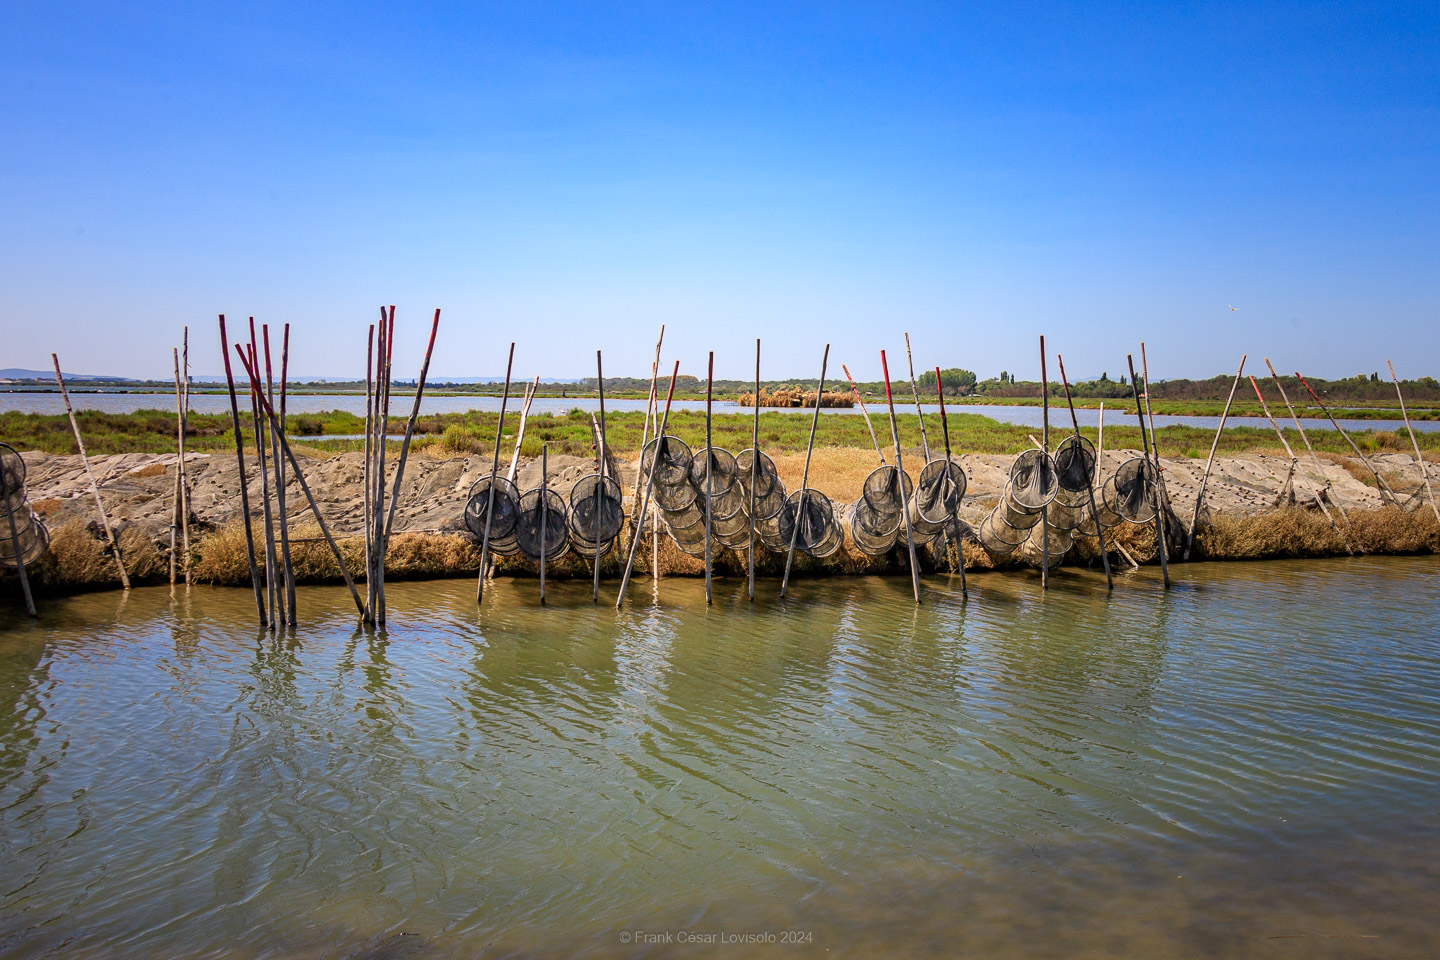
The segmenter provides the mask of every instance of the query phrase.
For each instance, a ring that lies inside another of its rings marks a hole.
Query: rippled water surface
[[[343,590],[301,590],[302,626],[292,638],[258,636],[248,592],[201,588],[173,599],[165,588],[46,601],[38,625],[0,611],[0,955],[23,957],[1114,956],[1405,957],[1429,955],[1440,938],[1440,559],[1426,558],[1192,566],[1167,597],[1149,572],[1122,579],[1109,599],[1096,576],[1066,571],[1043,599],[1036,580],[1019,574],[975,576],[965,605],[954,582],[933,577],[918,611],[903,579],[800,581],[791,600],[744,604],[742,585],[726,580],[712,609],[695,581],[640,582],[625,612],[590,605],[588,585],[553,585],[542,609],[533,582],[496,583],[477,616],[471,581],[389,585],[389,634],[357,633]]]

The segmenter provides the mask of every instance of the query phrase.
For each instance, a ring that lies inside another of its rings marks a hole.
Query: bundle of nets
[[[18,452],[7,444],[0,443],[0,567],[17,568],[21,562],[28,565],[38,559],[48,548],[49,540],[48,528],[29,506],[25,485],[26,465]]]
[[[981,545],[996,559],[1010,556],[1026,542],[1032,528],[1040,523],[1048,506],[1056,497],[1059,489],[1058,478],[1053,460],[1046,452],[1032,448],[1021,453],[1012,464],[1008,481],[998,504],[982,522],[979,529]]]
[[[1057,494],[1047,508],[1047,518],[1051,527],[1066,531],[1079,531],[1091,520],[1090,509],[1097,459],[1093,445],[1085,438],[1072,435],[1061,441],[1053,456],[1057,479]]]
[[[1114,474],[1108,479],[1102,489],[1105,510],[1127,521],[1138,524],[1150,522],[1156,516],[1157,488],[1158,480],[1154,466],[1146,457],[1132,457],[1121,463]]]
[[[611,476],[605,476],[603,486],[598,473],[581,477],[572,487],[569,497],[568,532],[572,548],[582,557],[604,557],[617,541],[624,519],[620,484]]]
[[[968,480],[961,465],[953,459],[938,459],[929,461],[921,471],[917,488],[909,500],[911,527],[917,540],[931,541],[943,535],[947,529],[953,526],[968,485]]]
[[[569,524],[565,500],[557,493],[547,487],[538,487],[526,491],[520,498],[514,534],[520,554],[530,560],[538,562],[543,557],[547,563],[564,556],[570,550]]]
[[[757,458],[754,450],[742,450],[735,460],[735,473],[740,482],[742,497],[740,508],[760,521],[774,517],[785,503],[785,485],[775,467],[775,462],[762,450]]]
[[[521,497],[513,482],[506,478],[497,476],[493,483],[493,499],[490,492],[492,487],[491,478],[487,476],[476,481],[469,490],[463,517],[466,528],[474,537],[483,541],[486,534],[486,516],[490,516],[489,542],[490,550],[498,555],[509,556],[520,552],[515,536]]]
[[[838,551],[843,541],[843,535],[832,502],[822,493],[810,487],[791,493],[777,517],[787,518],[780,525],[784,537],[781,549],[789,550],[792,535],[796,550],[817,558],[829,557]]]
[[[914,490],[912,479],[892,465],[884,464],[872,471],[865,480],[860,498],[843,512],[846,525],[856,548],[864,553],[878,556],[887,553],[902,536],[905,506]]]

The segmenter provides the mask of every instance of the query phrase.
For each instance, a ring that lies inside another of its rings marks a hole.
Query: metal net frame
[[[615,478],[607,474],[601,488],[600,475],[596,473],[581,477],[573,484],[569,496],[568,531],[572,547],[579,555],[592,558],[605,555],[617,541],[625,520],[621,487]]]
[[[492,552],[504,556],[514,555],[518,550],[515,533],[519,515],[520,494],[514,483],[505,477],[497,476],[495,480],[493,518],[491,522],[489,545]],[[475,537],[483,540],[485,533],[485,515],[490,502],[488,494],[490,488],[491,478],[486,475],[471,485],[463,516],[464,523],[468,531]]]
[[[961,465],[952,458],[948,459],[932,459],[921,471],[916,489],[909,502],[912,529],[916,538],[932,539],[944,533],[957,519],[960,504],[968,486],[968,480]]]
[[[1121,463],[1104,487],[1105,507],[1125,520],[1137,524],[1152,522],[1157,514],[1156,499],[1158,479],[1154,466],[1146,457],[1132,457]]]
[[[530,560],[538,562],[543,554],[547,563],[562,558],[570,549],[568,512],[564,498],[553,489],[536,487],[521,495],[515,531],[515,539],[521,555]]]
[[[47,525],[30,507],[25,486],[27,468],[23,458],[12,446],[0,442],[0,567],[17,569],[21,563],[28,565],[39,559],[49,547],[49,533]],[[9,518],[5,517],[6,512],[13,518],[14,528],[13,537]]]

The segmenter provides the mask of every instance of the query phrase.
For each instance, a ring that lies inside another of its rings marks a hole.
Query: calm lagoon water
[[[174,395],[134,394],[72,394],[72,402],[77,409],[93,409],[116,414],[143,409],[174,410]],[[364,397],[355,395],[297,395],[288,400],[288,412],[304,414],[341,410],[364,416]],[[999,405],[964,405],[948,407],[950,414],[978,414],[998,421],[1040,428],[1043,415],[1041,408]],[[429,414],[500,410],[500,397],[427,396],[422,402],[422,413]],[[59,394],[29,393],[0,393],[0,410],[27,413],[64,414],[64,407]],[[598,400],[591,398],[538,398],[532,402],[532,411],[562,414],[574,408],[598,410]],[[1215,429],[1221,420],[1218,416],[1155,415],[1156,428],[1175,425]],[[1404,430],[1404,421],[1338,419],[1345,431]],[[229,413],[228,396],[207,394],[192,396],[192,408],[203,413]],[[1119,401],[1106,405],[1106,424],[1132,426],[1138,421],[1127,405]],[[1265,418],[1230,416],[1226,427],[1244,427],[1274,431]],[[606,411],[645,411],[646,400],[606,400]],[[1100,410],[1082,409],[1075,411],[1082,426],[1093,427],[1099,423]],[[413,397],[394,396],[391,403],[397,417],[407,417]],[[715,402],[715,413],[753,413],[753,409],[730,402]],[[1300,418],[1305,430],[1333,430],[1328,419]],[[671,409],[704,412],[704,402],[675,400]],[[1417,432],[1440,431],[1440,421],[1413,420],[1412,425]],[[1068,408],[1052,407],[1051,424],[1069,424]],[[859,407],[824,409],[826,415],[860,415]],[[793,408],[761,408],[766,411],[813,416],[813,407],[809,412]],[[939,404],[922,404],[924,414],[939,416]],[[914,411],[913,403],[897,405],[897,412],[904,414]],[[877,405],[868,405],[873,418],[883,409]],[[1288,418],[1276,416],[1283,428],[1293,424]],[[518,411],[518,401],[513,398],[507,410]]]
[[[1110,597],[1096,574],[1063,572],[1043,597],[1033,576],[975,575],[968,604],[947,577],[930,578],[918,610],[905,578],[798,581],[791,601],[743,602],[743,583],[725,580],[711,609],[695,581],[638,582],[624,612],[590,604],[588,584],[554,584],[542,610],[533,581],[497,582],[477,613],[471,580],[389,585],[390,632],[358,632],[343,589],[301,589],[301,628],[279,639],[257,633],[247,590],[150,588],[45,601],[38,624],[0,610],[0,953],[5,957],[1068,957],[1411,957],[1429,954],[1440,937],[1440,558],[1185,566],[1168,596],[1149,570],[1121,578]]]

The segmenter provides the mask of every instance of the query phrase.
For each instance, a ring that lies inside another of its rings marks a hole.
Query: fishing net
[[[1154,466],[1147,458],[1133,456],[1122,463],[1103,488],[1106,508],[1111,512],[1132,523],[1147,523],[1156,517],[1156,502],[1157,480]]]
[[[489,544],[492,552],[504,556],[516,554],[519,548],[514,536],[519,512],[520,495],[514,484],[506,478],[496,476],[494,483],[494,495]],[[485,476],[472,485],[464,512],[464,522],[467,529],[475,537],[483,541],[485,534],[486,514],[491,501],[489,495],[492,480]]]
[[[982,546],[995,558],[1009,557],[1035,537],[1047,510],[1061,489],[1056,464],[1048,454],[1037,449],[1029,449],[1018,455],[1012,465],[1007,483],[999,502],[981,523],[978,533]]]
[[[875,515],[863,498],[843,509],[842,514],[853,544],[860,552],[874,556],[880,556],[889,552],[898,540],[901,517],[881,518]],[[885,530],[888,525],[888,532],[876,532]]]
[[[993,511],[981,521],[978,531],[978,537],[982,546],[992,557],[999,558],[1007,557],[1015,552],[1028,535],[1028,531],[1020,531],[1020,536],[1016,537],[1017,531],[997,521]]]
[[[1053,461],[1049,455],[1037,449],[1029,449],[1018,455],[1011,468],[1007,497],[1023,510],[1037,510],[1047,505],[1054,497],[1058,489],[1058,479]]]
[[[40,558],[48,548],[49,542],[48,530],[44,522],[29,509],[28,505],[15,512],[16,536],[12,537],[8,521],[0,516],[0,567],[15,569],[22,562],[28,565]]]
[[[961,465],[953,460],[938,459],[928,462],[921,472],[917,489],[909,501],[912,529],[917,538],[931,538],[942,533],[955,519],[968,484],[967,478]]]
[[[12,499],[18,497],[23,501],[25,488],[26,464],[18,452],[8,444],[0,443],[0,496]]]
[[[689,469],[690,483],[699,494],[708,494],[719,499],[738,487],[737,459],[730,453],[722,448],[710,448],[697,449],[692,456]],[[707,463],[709,472],[709,489],[707,492]]]
[[[896,469],[893,465],[885,464],[871,471],[864,482],[861,499],[877,516],[893,516],[899,518],[904,504],[913,493],[913,482],[909,476]]]
[[[828,497],[813,488],[793,492],[787,500],[785,509],[781,512],[792,515],[791,527],[796,549],[817,558],[829,557],[839,549],[843,541],[843,535],[836,520],[833,506]],[[787,541],[782,549],[788,549],[790,545]]]
[[[592,557],[605,554],[618,536],[624,521],[620,484],[612,477],[606,475],[602,488],[599,474],[591,474],[576,481],[571,490],[569,498],[569,535],[573,547],[581,556]]]
[[[690,449],[679,437],[667,436],[650,440],[642,452],[639,469],[640,487],[643,488],[653,467],[655,475],[654,482],[656,486],[679,486],[687,484],[692,457]],[[655,455],[658,446],[660,455]]]
[[[758,466],[754,466],[754,491],[757,499],[766,497],[778,490],[783,490],[783,484],[780,480],[773,460],[762,451],[759,455]],[[745,449],[736,458],[736,469],[737,477],[748,493],[752,482],[752,459],[754,455],[753,449]]]
[[[1045,562],[1048,556],[1048,569],[1052,569],[1061,563],[1065,554],[1073,544],[1073,533],[1052,527],[1048,528],[1048,538],[1042,527],[1036,526],[1019,549],[1019,555],[1026,563],[1037,567],[1046,566]]]
[[[568,552],[569,546],[567,510],[564,499],[553,490],[538,487],[527,491],[520,498],[518,515],[515,527],[515,538],[521,554],[532,561],[538,561],[542,555],[547,562],[557,560]]]

